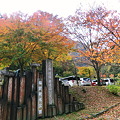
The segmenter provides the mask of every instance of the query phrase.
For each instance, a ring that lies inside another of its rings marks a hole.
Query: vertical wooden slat
[[[48,90],[46,86],[44,86],[43,91],[43,99],[44,111],[44,117],[47,117],[48,115],[48,109],[47,111],[48,107]]]
[[[6,76],[5,75],[4,80],[3,92],[2,96],[3,94],[2,98],[5,100],[9,99],[8,98],[7,95],[8,97],[8,86],[9,78],[10,77]]]
[[[31,115],[32,111],[31,103],[31,99],[30,97],[27,101],[27,120],[31,120],[32,114]]]
[[[70,109],[69,111],[69,87],[67,86],[64,87],[65,97],[65,113],[69,113]]]
[[[14,89],[14,102],[16,105],[17,101],[17,86],[18,88],[17,83],[17,78],[15,76],[14,80],[15,84]]]
[[[22,76],[20,80],[20,92],[19,105],[22,105],[24,103],[25,93],[25,76]]]
[[[60,115],[64,113],[64,108],[63,104],[64,104],[61,97],[59,95],[58,98],[58,115]]]
[[[1,100],[0,100],[0,120],[7,120],[7,103],[6,105],[7,101]]]
[[[36,95],[35,93],[32,97],[32,110],[31,108],[32,112],[31,110],[32,114],[32,120],[35,120],[36,118]]]
[[[0,99],[2,99],[3,93],[3,87],[4,86],[0,85]]]
[[[27,120],[27,110],[26,105],[24,105],[23,110],[23,120]]]
[[[13,78],[11,77],[9,78],[8,89],[8,102],[12,102],[12,91],[13,83],[12,85],[13,81]]]
[[[17,120],[22,120],[22,107],[17,107]]]
[[[61,81],[59,81],[59,86],[60,96],[63,96],[62,91],[63,93],[63,86]]]
[[[67,86],[64,87],[65,99],[65,103],[68,104],[69,102],[69,87]]]
[[[32,92],[32,72],[31,71],[27,71],[26,73],[25,80],[26,78],[25,89],[25,102],[27,105],[27,100],[30,96]]]
[[[37,73],[36,66],[32,66],[32,74],[33,72],[32,83],[34,87],[33,90],[34,91],[38,90],[37,89]]]
[[[0,120],[4,119],[3,118],[2,116],[3,114],[3,107],[1,101],[0,103]]]
[[[11,104],[7,104],[7,120],[11,120]]]

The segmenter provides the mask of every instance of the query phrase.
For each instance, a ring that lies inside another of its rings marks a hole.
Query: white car
[[[77,80],[69,80],[69,85],[72,86],[77,86]]]
[[[79,86],[90,86],[91,84],[91,82],[90,78],[80,78],[79,82]]]
[[[58,80],[62,81],[62,85],[63,84],[66,86],[77,86],[77,84],[78,86],[77,81],[75,76],[67,76],[69,77],[65,77]],[[78,80],[79,82],[79,77],[77,78]]]
[[[69,81],[67,80],[62,80],[62,84],[65,86],[69,86]]]
[[[109,78],[103,78],[105,79],[101,79],[100,83],[102,84],[100,85],[113,85],[115,81],[113,79]],[[98,81],[96,80],[92,80],[92,85],[94,86],[98,84]]]
[[[101,81],[105,82],[106,85],[114,85],[115,82],[114,79],[108,78],[106,78]]]

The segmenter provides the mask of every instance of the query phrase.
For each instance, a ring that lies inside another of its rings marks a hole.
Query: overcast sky
[[[8,14],[14,12],[21,11],[21,12],[30,14],[38,10],[46,11],[47,12],[51,13],[55,15],[59,15],[61,17],[66,17],[70,15],[73,15],[75,13],[76,9],[78,9],[80,6],[81,3],[84,9],[85,9],[89,7],[90,6],[96,5],[96,4],[98,5],[103,4],[107,7],[109,8],[107,9],[115,9],[119,11],[120,13],[120,0],[1,0],[0,3],[1,7],[0,5],[0,12],[1,14],[6,13]]]

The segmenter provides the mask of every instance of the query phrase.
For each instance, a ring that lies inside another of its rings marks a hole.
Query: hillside
[[[88,117],[92,114],[95,114],[108,108],[113,105],[115,105],[115,104],[120,102],[120,97],[116,96],[115,96],[109,92],[106,88],[107,87],[97,86],[82,86],[80,87],[71,87],[70,89],[70,93],[74,95],[79,102],[83,102],[85,104],[85,108],[84,110],[80,110],[80,111],[65,115],[55,117],[50,119],[49,117],[49,120],[80,120],[82,118]]]
[[[105,86],[104,87],[100,86],[101,87],[97,86],[84,86],[80,87],[75,87],[74,89],[74,87],[70,89],[70,91],[77,99],[79,101],[84,103],[86,108],[85,109],[84,111],[83,109],[84,113],[86,111],[87,114],[94,114],[99,112],[115,104],[120,102],[120,97],[114,95],[107,90]]]

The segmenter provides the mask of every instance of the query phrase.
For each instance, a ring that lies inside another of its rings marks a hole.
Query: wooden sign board
[[[47,59],[46,62],[46,83],[48,90],[48,104],[50,105],[54,105],[54,86],[53,73],[53,67],[52,60],[51,59]]]
[[[37,88],[38,94],[38,98],[37,102],[38,100],[37,107],[38,105],[38,109],[37,112],[38,110],[38,115],[39,117],[42,116],[43,110],[43,89],[42,85],[43,87],[42,83],[43,85],[42,81],[39,80],[41,79],[36,79],[38,80],[37,83]]]

